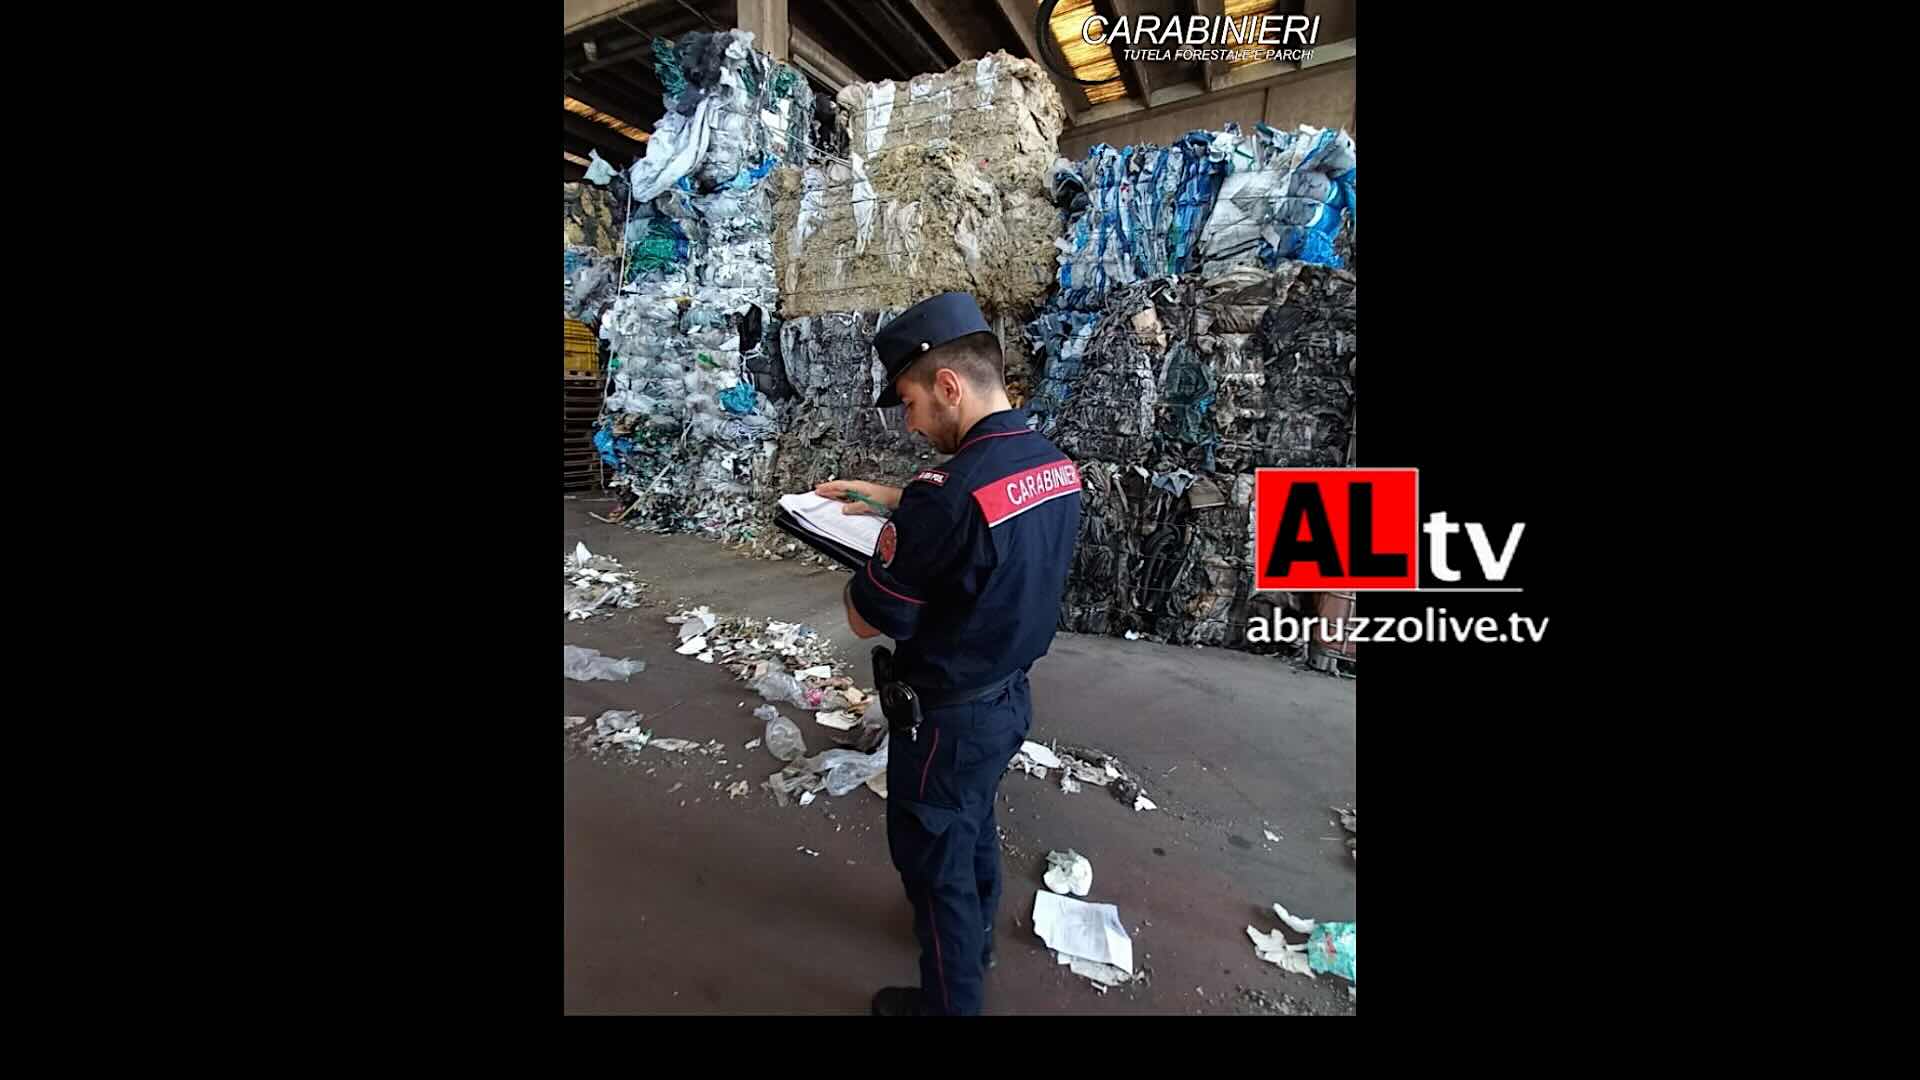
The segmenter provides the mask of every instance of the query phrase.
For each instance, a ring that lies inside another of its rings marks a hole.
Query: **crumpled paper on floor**
[[[1122,923],[1116,905],[1089,903],[1058,895],[1049,891],[1038,891],[1036,895],[1032,916],[1035,932],[1049,947],[1067,956],[1116,966],[1129,973],[1133,971],[1132,944]]]
[[[1090,862],[1083,856],[1070,849],[1066,851],[1051,851],[1047,857],[1049,868],[1044,875],[1044,884],[1056,894],[1068,894],[1083,897],[1090,891],[1092,879],[1092,868]]]

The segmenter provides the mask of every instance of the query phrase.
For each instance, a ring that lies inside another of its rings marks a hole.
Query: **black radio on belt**
[[[892,652],[884,646],[877,646],[872,651],[876,690],[879,696],[883,714],[888,719],[890,731],[895,734],[907,734],[911,740],[917,741],[917,732],[922,719],[921,702],[912,687],[897,680]]]

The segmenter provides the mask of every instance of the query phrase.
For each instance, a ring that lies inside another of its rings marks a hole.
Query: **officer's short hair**
[[[911,377],[922,387],[932,387],[935,374],[941,368],[950,368],[981,390],[1004,389],[1003,353],[998,339],[991,332],[976,332],[949,342],[915,361],[903,374]]]

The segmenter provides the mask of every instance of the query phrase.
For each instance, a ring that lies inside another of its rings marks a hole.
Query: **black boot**
[[[871,1010],[874,1016],[911,1016],[926,1015],[922,1005],[921,990],[917,987],[888,987],[880,990],[873,996]]]

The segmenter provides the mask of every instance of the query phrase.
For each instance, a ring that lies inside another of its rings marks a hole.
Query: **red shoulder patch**
[[[1043,503],[1081,491],[1081,480],[1077,468],[1070,459],[1063,459],[1014,473],[993,481],[974,490],[973,497],[979,504],[990,528]]]
[[[897,543],[897,536],[894,524],[890,519],[882,528],[877,539],[875,553],[881,560],[883,567],[889,567],[896,551]]]

